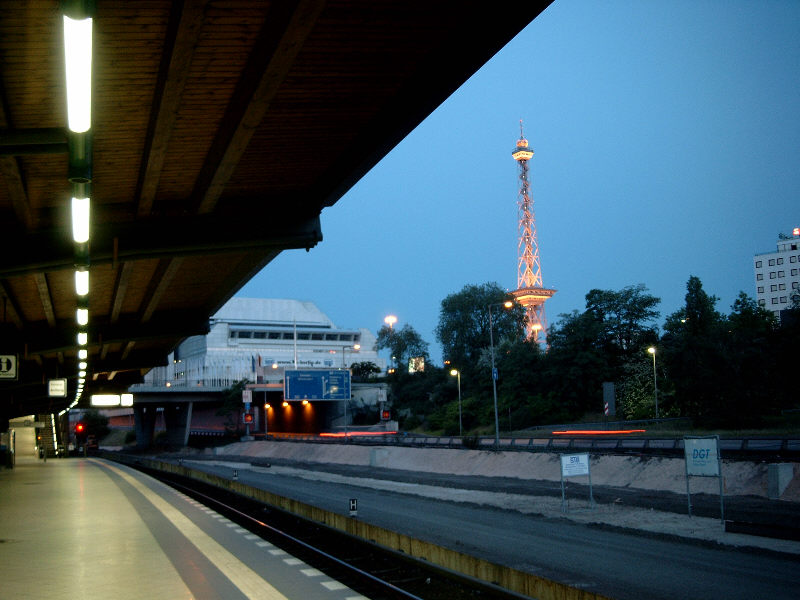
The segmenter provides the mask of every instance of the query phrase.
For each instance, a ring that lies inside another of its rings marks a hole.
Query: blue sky
[[[561,1],[557,0],[422,123],[321,218],[324,241],[312,251],[285,251],[239,291],[238,296],[311,300],[340,327],[365,327],[377,332],[387,314],[396,314],[399,326],[410,323],[430,345],[435,364],[443,360],[435,334],[442,299],[469,284],[495,282],[508,289],[516,288],[518,167],[511,157],[523,118],[526,137],[535,152],[530,170],[544,285],[559,291],[545,306],[550,325],[563,313],[584,309],[584,296],[591,288],[616,289],[641,283],[660,299],[662,317],[682,307],[688,277],[698,276],[726,314],[740,289],[755,297],[752,262],[754,253],[773,251],[778,234],[800,225],[800,1]]]

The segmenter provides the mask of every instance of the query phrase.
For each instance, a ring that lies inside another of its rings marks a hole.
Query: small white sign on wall
[[[585,475],[589,475],[589,453],[584,454],[570,455],[561,455],[561,464],[562,476],[565,477]]]

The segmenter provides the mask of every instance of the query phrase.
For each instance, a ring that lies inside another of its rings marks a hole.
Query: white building
[[[145,383],[132,387],[131,392],[141,388],[164,387],[177,389],[188,387],[225,388],[240,380],[257,381],[257,373],[268,371],[262,367],[274,366],[282,372],[284,368],[347,368],[358,362],[373,362],[382,372],[386,370],[386,360],[377,354],[375,335],[365,328],[353,329],[337,328],[332,321],[311,302],[283,299],[263,299],[234,297],[210,318],[210,330],[207,335],[190,337],[180,344],[169,358],[168,366],[154,368],[145,377]]]
[[[791,236],[781,235],[777,241],[777,251],[754,255],[754,265],[755,281],[758,304],[771,311],[779,318],[781,311],[790,307],[792,303],[792,295],[800,293],[800,228],[794,228]]]

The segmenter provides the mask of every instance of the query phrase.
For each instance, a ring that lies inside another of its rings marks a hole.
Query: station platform
[[[15,469],[0,469],[0,598],[16,599],[39,598],[190,599],[280,599],[364,600],[359,594],[188,497],[143,474],[119,464],[95,458],[69,458],[42,460],[32,457],[18,457]]]

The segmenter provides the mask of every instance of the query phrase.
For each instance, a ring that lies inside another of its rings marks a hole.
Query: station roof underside
[[[137,382],[186,336],[207,333],[209,316],[284,249],[311,248],[323,239],[319,216],[455,90],[542,11],[550,2],[381,1],[147,0],[131,2],[97,0],[93,18],[91,168],[91,213],[88,372],[81,407],[92,393],[118,393]],[[67,130],[63,27],[60,1],[3,3],[0,17],[0,355],[18,355],[17,380],[0,380],[0,418],[61,411],[74,399],[77,376],[75,249],[71,231],[69,170],[71,135]],[[68,378],[67,398],[48,398],[47,379]]]

